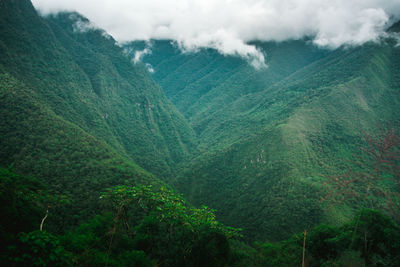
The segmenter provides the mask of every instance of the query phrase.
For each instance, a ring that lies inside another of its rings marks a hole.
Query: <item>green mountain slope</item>
[[[152,41],[148,44],[141,42],[126,43],[125,47],[133,57],[136,52],[148,48],[151,52],[143,55],[142,61],[151,65],[154,70],[153,77],[162,87],[166,94],[183,114],[193,123],[198,133],[201,133],[202,128],[196,128],[199,118],[207,119],[215,110],[224,109],[234,101],[242,96],[263,90],[268,86],[286,77],[300,68],[324,56],[328,51],[319,50],[303,41],[295,41],[279,43],[255,43],[259,48],[266,53],[268,61],[268,67],[257,71],[240,57],[228,56],[223,55],[212,49],[200,49],[199,51],[183,53],[172,41],[164,40],[162,41]]]
[[[86,19],[74,14],[66,14],[50,18],[46,21],[38,17],[35,11],[28,1],[14,2],[5,1],[2,6],[2,37],[1,42],[2,52],[1,65],[13,76],[34,90],[46,105],[58,115],[78,126],[88,133],[110,145],[123,155],[132,159],[153,173],[168,176],[171,172],[170,168],[187,156],[193,149],[193,132],[182,117],[165,97],[162,91],[148,76],[144,70],[132,66],[130,62],[123,54],[121,48],[116,45],[115,41],[100,30],[92,29],[82,32],[72,30],[75,24]]]
[[[178,92],[168,91],[169,77],[185,77],[186,73],[201,73],[202,67],[207,68],[199,58],[207,59],[211,52],[205,51],[195,54],[163,53],[166,42],[153,43],[151,54],[144,56],[143,62],[151,64],[155,70],[153,77],[166,88],[166,93],[188,119],[199,136],[201,154],[187,165],[175,184],[195,204],[204,203],[216,209],[220,219],[226,223],[243,228],[247,237],[252,240],[277,240],[308,228],[320,221],[339,223],[352,216],[352,209],[358,209],[362,203],[358,200],[328,211],[320,200],[329,189],[322,175],[335,175],[343,172],[350,166],[349,162],[364,144],[361,137],[363,133],[375,131],[377,122],[398,124],[399,104],[399,49],[390,40],[381,44],[367,44],[361,47],[349,48],[332,51],[320,51],[301,41],[291,42],[277,45],[269,44],[257,44],[269,51],[269,68],[261,71],[254,70],[243,61],[241,67],[231,63],[231,76],[210,88],[210,81],[217,81],[205,71],[200,77],[185,79],[189,82]],[[239,60],[219,55],[205,61],[213,65],[216,61]],[[167,61],[177,65],[168,74],[163,66]],[[201,94],[198,98],[186,95],[190,88]],[[372,207],[384,209],[383,204],[376,200]],[[190,103],[185,106],[179,104],[190,99]],[[159,65],[161,74],[157,74]]]
[[[34,92],[19,81],[7,74],[1,74],[0,82],[2,87],[0,98],[0,112],[2,119],[0,123],[1,135],[0,148],[1,166],[11,166],[19,172],[35,176],[45,183],[57,194],[64,195],[71,201],[71,205],[65,210],[53,210],[49,220],[56,220],[57,226],[66,229],[77,222],[93,215],[99,208],[96,203],[100,193],[105,188],[113,185],[126,183],[133,184],[161,184],[157,178],[122,156],[111,147],[56,114],[42,103]],[[73,218],[67,214],[76,214]]]
[[[0,167],[11,167],[18,173],[36,176],[53,190],[69,197],[72,207],[51,212],[50,220],[56,220],[57,230],[65,229],[94,214],[99,207],[97,200],[101,191],[110,186],[120,184],[164,184],[152,174],[166,180],[173,172],[177,164],[190,155],[194,149],[194,134],[184,119],[143,69],[133,66],[115,41],[100,30],[73,31],[76,20],[86,20],[76,14],[63,14],[45,19],[38,16],[30,1],[0,1],[0,115]]]

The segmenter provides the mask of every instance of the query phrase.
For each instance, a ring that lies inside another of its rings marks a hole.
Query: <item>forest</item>
[[[202,48],[194,52],[184,52],[174,40],[156,40],[119,43],[104,30],[92,26],[87,18],[77,12],[63,12],[47,15],[40,14],[29,0],[0,0],[0,261],[6,266],[375,266],[400,266],[400,79],[400,47],[396,38],[400,31],[400,22],[393,23],[382,40],[357,46],[323,49],[315,46],[306,38],[279,42],[255,41],[250,43],[268,55],[268,68],[257,69],[245,59],[235,55],[226,55],[213,48]]]

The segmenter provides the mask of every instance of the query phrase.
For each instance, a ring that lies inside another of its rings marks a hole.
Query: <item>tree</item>
[[[237,230],[223,225],[216,221],[213,211],[206,207],[198,208],[189,207],[181,196],[164,187],[156,189],[151,186],[118,186],[108,189],[100,198],[104,206],[106,213],[97,216],[87,223],[83,224],[73,231],[66,234],[63,238],[63,243],[66,249],[74,253],[74,262],[78,264],[93,265],[122,266],[134,262],[139,266],[148,266],[156,264],[162,266],[224,266],[229,262],[231,254],[229,239],[238,235]],[[128,259],[124,263],[123,259]]]
[[[69,254],[61,245],[57,237],[45,231],[34,231],[27,233],[20,233],[18,237],[18,241],[11,254],[12,262],[18,266],[67,266],[70,264],[69,259]]]
[[[378,130],[375,134],[369,133],[365,133],[363,137],[364,142],[364,146],[359,148],[359,152],[350,163],[351,167],[347,169],[345,173],[326,177],[326,182],[330,189],[322,200],[331,204],[329,208],[347,201],[354,200],[366,206],[374,203],[368,203],[374,201],[378,198],[385,199],[388,209],[394,218],[400,219],[400,205],[399,201],[400,179],[400,135],[398,129],[392,126],[387,127],[377,126]]]

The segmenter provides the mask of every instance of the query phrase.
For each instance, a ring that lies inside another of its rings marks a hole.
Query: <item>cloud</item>
[[[171,39],[176,41],[182,49],[196,49],[200,47],[211,47],[217,49],[224,54],[236,54],[244,57],[255,66],[261,67],[265,65],[265,55],[247,42],[255,40],[268,41],[282,41],[292,39],[299,39],[306,36],[311,37],[316,45],[331,48],[335,48],[345,45],[358,45],[370,41],[376,41],[382,36],[386,27],[391,23],[400,18],[400,0],[394,0],[161,0],[84,0],[33,0],[33,4],[44,14],[62,11],[77,11],[87,17],[94,23],[104,29],[120,42],[135,40],[164,39]]]
[[[74,32],[85,33],[91,30],[96,29],[96,26],[91,22],[87,20],[82,19],[82,17],[78,16],[75,12],[68,16],[70,17],[68,18],[75,22],[74,23],[72,26]]]
[[[155,71],[152,65],[148,63],[145,64],[145,65],[147,69],[150,73],[154,73]]]
[[[134,52],[133,62],[136,63],[140,62],[145,55],[151,54],[151,49],[147,47],[146,48],[142,50],[138,50]]]
[[[125,51],[125,54],[129,56],[129,55],[133,54],[132,62],[135,64],[142,62],[143,57],[152,53],[151,46],[152,48],[152,44],[151,42],[147,42],[146,41],[145,46],[142,50],[137,50],[130,48],[125,48],[124,53]],[[152,65],[148,63],[146,63],[145,66],[147,70],[151,73],[154,73],[155,71]]]

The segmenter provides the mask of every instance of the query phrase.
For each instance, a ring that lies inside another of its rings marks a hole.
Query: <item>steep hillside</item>
[[[158,185],[162,184],[158,179],[132,162],[123,157],[115,149],[89,134],[79,127],[56,114],[39,100],[38,95],[22,83],[7,73],[1,73],[0,82],[2,89],[0,96],[0,112],[2,119],[0,123],[0,149],[1,166],[10,167],[21,173],[27,174],[38,178],[47,185],[55,193],[66,197],[70,203],[66,209],[58,210],[57,208],[51,210],[50,220],[50,226],[58,226],[54,231],[65,230],[82,220],[93,216],[99,207],[96,203],[100,193],[106,188],[118,184],[151,184]],[[72,218],[69,214],[75,214]]]
[[[165,40],[163,41],[153,41],[149,43],[139,42],[132,42],[124,45],[133,58],[137,52],[148,51],[142,55],[142,61],[150,65],[154,70],[153,77],[162,87],[166,94],[183,114],[196,126],[199,118],[207,119],[217,110],[224,110],[230,106],[233,101],[245,95],[260,91],[280,80],[308,64],[326,55],[328,51],[320,50],[304,41],[294,41],[279,43],[264,43],[256,42],[257,47],[266,54],[268,67],[256,70],[243,59],[239,57],[224,55],[213,49],[201,49],[197,51],[188,51],[183,53],[172,41]],[[197,132],[201,134],[202,128],[196,127]]]
[[[76,14],[65,14],[50,18],[46,21],[38,16],[29,1],[7,1],[2,4],[1,54],[2,53],[1,63],[6,71],[36,92],[41,101],[58,115],[111,146],[121,154],[133,160],[152,172],[164,176],[168,176],[175,164],[187,156],[193,149],[193,133],[183,118],[166,98],[160,88],[148,76],[145,71],[132,65],[112,38],[100,30],[91,28],[80,30],[74,29],[79,25],[90,24],[87,20]]]
[[[155,70],[153,77],[165,87],[166,93],[188,119],[199,136],[201,154],[188,165],[177,180],[176,185],[195,204],[204,203],[216,209],[220,219],[229,224],[244,228],[247,237],[252,240],[268,239],[275,240],[308,228],[320,221],[339,223],[352,216],[352,210],[364,205],[360,199],[327,211],[326,203],[319,201],[330,189],[322,175],[336,175],[344,173],[356,155],[360,153],[360,146],[365,145],[362,136],[367,132],[375,132],[377,123],[398,123],[399,103],[399,50],[391,40],[386,40],[379,44],[367,44],[361,47],[338,49],[334,51],[322,51],[302,41],[297,41],[280,44],[257,44],[267,50],[268,69],[256,70],[237,58],[219,55],[214,51],[202,51],[192,54],[180,53],[167,42],[154,42],[150,54],[143,56],[143,62],[151,64]],[[181,77],[188,82],[176,81],[182,87],[177,91],[169,89],[172,77]],[[212,68],[215,72],[206,72],[208,65],[222,64],[227,61],[236,62],[226,65],[224,70]],[[377,200],[366,206],[384,209],[382,202]],[[223,79],[214,78],[227,73],[228,68],[231,72]],[[186,73],[197,73],[194,78]],[[164,64],[172,67],[167,69]]]
[[[188,157],[194,149],[192,130],[144,69],[133,66],[113,39],[100,30],[91,28],[84,31],[73,31],[77,22],[89,23],[77,14],[65,14],[45,20],[38,15],[29,1],[0,1],[0,85],[0,167],[13,167],[16,172],[37,177],[53,190],[69,197],[72,206],[66,210],[53,212],[49,219],[59,220],[57,227],[64,230],[73,225],[70,220],[79,221],[95,213],[100,192],[110,186],[120,184],[162,184],[153,174],[165,179],[170,176],[177,163]],[[64,218],[65,213],[76,215]]]

